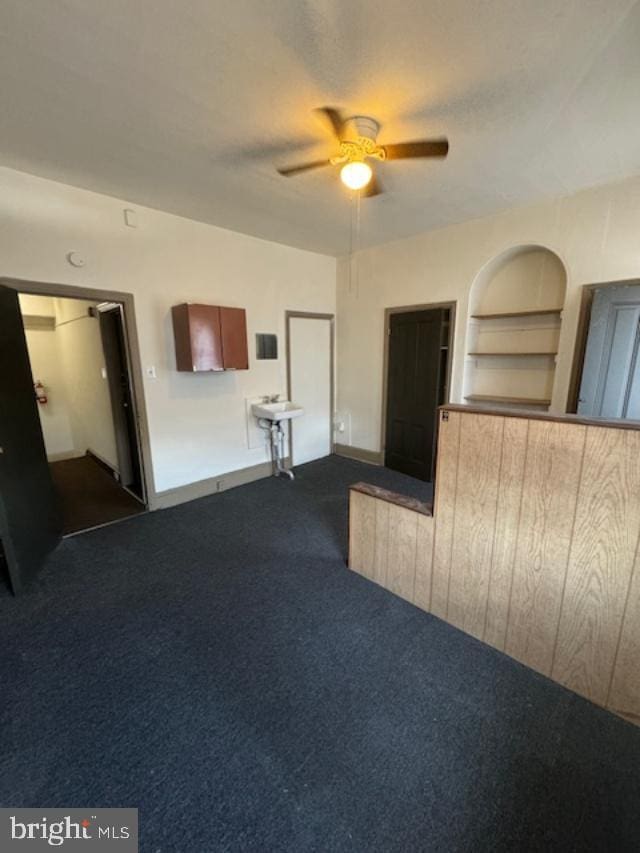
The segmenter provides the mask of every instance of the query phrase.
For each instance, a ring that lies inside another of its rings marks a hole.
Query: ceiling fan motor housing
[[[375,142],[381,125],[374,119],[366,116],[353,116],[346,120],[343,127],[346,131],[345,137],[350,138],[357,138],[362,137]]]
[[[338,154],[329,160],[334,165],[351,161],[361,161],[368,157],[373,157],[380,160],[385,160],[385,150],[377,144],[376,140],[380,125],[373,118],[362,116],[356,116],[345,120],[342,126],[343,133]]]

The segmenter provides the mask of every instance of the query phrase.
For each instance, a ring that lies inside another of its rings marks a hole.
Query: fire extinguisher
[[[49,401],[44,386],[39,380],[34,383],[34,388],[37,402],[42,405],[46,404]]]

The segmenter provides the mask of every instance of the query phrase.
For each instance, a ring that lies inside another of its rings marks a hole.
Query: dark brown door
[[[425,481],[432,480],[437,420],[437,407],[445,401],[446,385],[449,309],[440,308],[421,311],[394,314],[390,315],[385,462],[386,466]]]
[[[121,484],[143,501],[144,495],[136,423],[128,365],[121,307],[117,306],[106,310],[100,310],[100,328],[108,380],[118,459],[118,466]]]
[[[34,391],[29,359],[17,294],[13,289],[0,286],[0,536],[12,589],[16,594],[39,571],[48,555],[60,541],[62,526],[61,512],[51,479]]]

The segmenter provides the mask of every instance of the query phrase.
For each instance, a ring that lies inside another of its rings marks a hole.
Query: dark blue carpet
[[[143,850],[182,853],[217,851],[569,851],[640,850],[640,731],[346,570],[347,484],[360,479],[402,490],[404,476],[333,457],[301,468],[294,484],[272,479],[65,540],[36,585],[17,601],[6,594],[0,601],[1,631],[0,803],[13,806],[138,806]]]

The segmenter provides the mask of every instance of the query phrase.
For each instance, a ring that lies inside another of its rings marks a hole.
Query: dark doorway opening
[[[98,302],[77,297],[52,297],[43,293],[35,294],[20,294],[21,312],[31,371],[30,387],[36,389],[37,407],[48,465],[61,510],[63,536],[75,533],[146,511],[144,482],[135,407],[122,304],[115,302]]]
[[[450,363],[450,343],[452,328],[452,306],[441,306],[417,310],[402,310],[389,312],[385,438],[385,466],[424,481],[433,481],[438,418],[438,407],[447,401]]]

